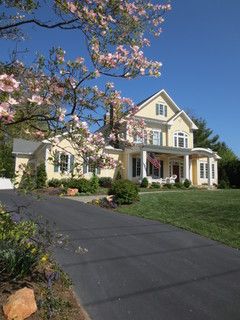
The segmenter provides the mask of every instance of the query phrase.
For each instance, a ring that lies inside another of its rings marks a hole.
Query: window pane
[[[160,145],[160,132],[156,131],[153,131],[153,145]]]
[[[215,166],[216,165],[212,164],[212,179],[215,179]]]
[[[204,163],[200,163],[200,178],[203,179],[204,177]]]
[[[65,154],[60,154],[60,171],[63,172],[67,172],[69,168],[69,156]]]
[[[184,147],[184,138],[179,137],[178,140],[178,146],[180,147]]]
[[[140,176],[141,172],[141,159],[139,158],[137,158],[136,163],[136,176]]]
[[[205,178],[208,178],[208,164],[206,162],[205,167]]]

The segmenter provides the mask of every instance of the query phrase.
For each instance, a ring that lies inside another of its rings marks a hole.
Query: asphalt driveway
[[[55,221],[59,231],[68,234],[72,243],[88,250],[86,254],[78,255],[68,250],[56,249],[56,256],[59,262],[72,278],[77,292],[83,305],[93,320],[215,320],[240,320],[240,255],[239,251],[175,227],[148,220],[116,213],[67,199],[47,198],[36,200],[26,197],[19,196],[12,191],[0,191],[0,200],[12,208],[17,205],[28,205],[28,209],[36,214],[40,214],[51,221]]]

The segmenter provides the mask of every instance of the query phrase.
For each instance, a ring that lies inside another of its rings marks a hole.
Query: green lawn
[[[118,209],[121,212],[167,223],[186,229],[224,243],[233,247],[240,248],[240,190],[218,190],[214,191],[200,190],[192,190],[194,191],[166,192],[154,194],[142,194],[140,202],[127,206],[123,206]]]

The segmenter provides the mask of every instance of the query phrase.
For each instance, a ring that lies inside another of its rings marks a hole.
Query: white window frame
[[[189,144],[189,136],[186,132],[180,131],[176,131],[175,133],[174,131],[173,138],[173,146],[179,148],[188,148]],[[183,146],[180,146],[179,141],[179,139],[183,139]]]
[[[212,179],[215,179],[215,163],[212,163]]]
[[[204,162],[200,162],[199,165],[199,173],[200,179],[208,179],[208,163]]]
[[[58,168],[58,172],[61,173],[69,173],[70,171],[70,164],[71,166],[70,161],[71,161],[70,158],[71,158],[69,153],[61,152],[59,152],[58,157],[58,161],[59,163]],[[68,158],[67,166],[67,170],[62,171],[61,168],[61,155],[67,156]]]
[[[162,144],[161,137],[162,139],[161,130],[153,129],[150,134],[151,134],[151,143],[152,145],[161,146]],[[154,134],[157,133],[157,137],[158,135],[157,140],[156,138],[154,142]],[[156,142],[158,143],[155,143]]]

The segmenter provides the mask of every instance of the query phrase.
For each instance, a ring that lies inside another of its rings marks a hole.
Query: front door
[[[176,175],[177,177],[175,181],[175,182],[179,182],[179,165],[173,165],[173,175]]]

